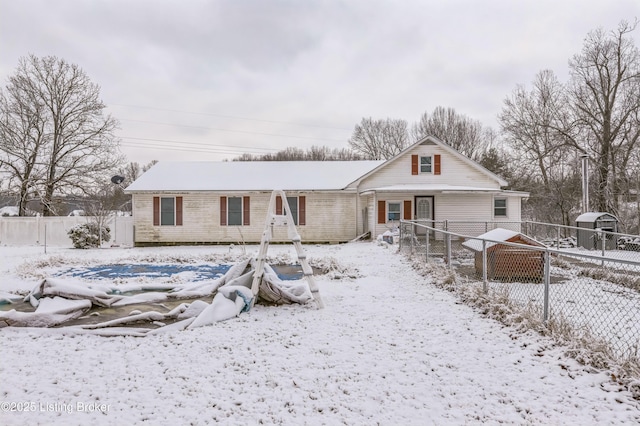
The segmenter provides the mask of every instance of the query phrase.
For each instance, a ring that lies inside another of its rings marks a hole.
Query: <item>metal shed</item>
[[[544,248],[545,245],[526,235],[518,232],[500,228],[497,228],[473,239],[467,240],[461,245],[475,252],[475,270],[478,275],[482,275],[483,265],[483,248],[482,239],[489,240],[485,246],[487,253],[487,278],[510,282],[516,281],[527,282],[541,282],[544,277],[544,251],[517,247],[499,243],[506,242]]]
[[[581,215],[576,218],[576,226],[581,229],[577,229],[577,246],[592,250],[601,250],[604,244],[604,249],[615,250],[617,246],[615,235],[611,234],[618,232],[618,219],[614,216],[608,213],[600,212],[588,212]]]

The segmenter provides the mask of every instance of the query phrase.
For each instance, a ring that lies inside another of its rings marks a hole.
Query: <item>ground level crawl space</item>
[[[592,373],[562,354],[562,349],[533,334],[524,335],[486,318],[414,272],[401,255],[384,243],[365,242],[340,245],[306,246],[310,258],[334,258],[351,273],[323,275],[317,279],[326,308],[318,311],[313,304],[270,307],[256,305],[252,310],[226,322],[186,331],[170,331],[144,337],[105,337],[83,334],[66,334],[64,329],[0,328],[0,377],[1,423],[6,425],[141,424],[165,425],[188,424],[394,425],[491,424],[635,424],[640,422],[640,405],[628,392],[618,390],[604,373]],[[0,247],[0,291],[30,290],[36,282],[18,276],[24,262],[78,257],[105,263],[111,258],[168,256],[178,253],[183,256],[237,250],[222,246],[91,250],[49,249],[45,255],[41,247]],[[293,246],[271,246],[270,252],[293,252]],[[43,272],[54,273],[54,265]],[[347,276],[357,270],[357,278]]]

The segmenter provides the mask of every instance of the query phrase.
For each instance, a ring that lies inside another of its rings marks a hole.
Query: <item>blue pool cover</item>
[[[185,273],[191,273],[190,281],[199,281],[219,278],[227,272],[232,265],[188,264],[112,264],[90,267],[82,267],[69,269],[61,272],[59,276],[70,276],[91,279],[107,279],[124,278],[147,277],[151,278],[158,277],[170,277],[176,274]],[[274,270],[282,280],[294,280],[302,278],[303,275],[298,266],[288,266],[282,267],[274,266]]]

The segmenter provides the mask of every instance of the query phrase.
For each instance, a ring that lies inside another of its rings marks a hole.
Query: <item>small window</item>
[[[507,200],[504,198],[497,198],[495,199],[494,200],[494,216],[496,217],[500,216],[505,217],[507,216]]]
[[[160,225],[165,226],[163,225],[168,225],[172,226],[175,225],[175,199],[172,197],[162,197],[160,201]]]
[[[294,223],[296,226],[299,224],[298,203],[298,197],[287,197],[287,201],[294,221]]]
[[[234,197],[220,196],[220,226],[250,226],[250,196],[238,197]]]
[[[183,197],[180,196],[176,197],[163,197],[153,196],[153,226],[183,226]]]
[[[228,222],[227,222],[229,226],[238,226],[242,225],[242,212],[243,214],[242,205],[242,197],[228,197]]]
[[[287,205],[290,211],[295,225],[298,226],[302,226],[306,225],[306,196],[301,195],[299,196],[287,197]],[[285,212],[281,197],[277,195],[276,200],[276,215],[283,215]]]
[[[431,173],[432,171],[432,157],[430,156],[421,156],[420,159],[420,172],[423,173]]]
[[[389,202],[387,206],[387,220],[390,221],[399,221],[401,216],[401,203],[399,202]]]

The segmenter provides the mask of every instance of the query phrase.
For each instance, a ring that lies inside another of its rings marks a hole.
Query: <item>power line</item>
[[[249,134],[265,136],[270,136],[292,138],[312,140],[318,140],[334,142],[344,142],[344,140],[322,138],[302,136],[275,134],[240,130],[236,130],[215,128],[203,126],[198,126],[188,125],[169,123],[141,120],[127,119],[120,119],[120,121],[135,122],[140,123],[160,125],[169,126],[191,128],[218,131],[237,133]]]
[[[270,152],[276,152],[277,150],[273,149],[253,147],[236,147],[217,145],[198,144],[194,143],[175,141],[158,140],[154,139],[136,138],[125,137],[124,139],[140,140],[144,142],[122,142],[121,145],[126,147],[155,149],[188,152],[221,153],[232,154],[255,153],[256,150],[260,150]],[[165,145],[160,143],[147,143],[143,141],[152,141],[176,143],[180,144],[180,146]]]
[[[273,120],[269,120],[227,115],[199,112],[179,110],[143,106],[109,103],[110,106],[115,106],[131,108],[143,109],[172,112],[196,115],[212,116],[224,118],[228,118],[240,120],[262,122],[268,123],[292,125],[304,127],[309,127],[351,131],[351,128],[306,124],[292,122]]]
[[[208,149],[185,147],[180,147],[160,145],[147,144],[139,143],[123,143],[122,146],[133,148],[140,148],[158,150],[171,151],[190,152],[194,152],[216,154],[242,154],[246,152],[240,151],[227,150],[219,149],[213,149],[215,150]]]

